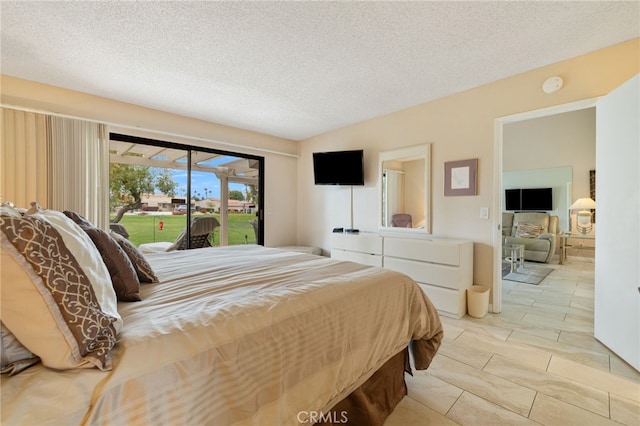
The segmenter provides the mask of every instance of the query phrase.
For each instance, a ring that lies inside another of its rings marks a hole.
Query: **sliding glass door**
[[[112,133],[110,137],[110,217],[112,230],[123,233],[136,245],[151,251],[163,251],[169,248],[178,249],[245,244],[263,244],[260,206],[263,184],[263,158],[244,154],[188,146]]]
[[[191,154],[191,183],[190,192],[194,207],[194,214],[213,214],[219,222],[219,227],[216,231],[216,245],[226,245],[257,244],[261,243],[259,213],[260,209],[259,198],[261,160],[243,157],[236,154],[193,150]]]

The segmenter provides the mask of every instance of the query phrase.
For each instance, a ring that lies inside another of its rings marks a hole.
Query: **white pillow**
[[[122,319],[117,309],[117,297],[111,281],[109,272],[99,252],[90,238],[79,226],[60,211],[52,210],[42,210],[31,215],[46,220],[56,229],[61,236],[65,245],[79,263],[91,283],[98,302],[103,312],[118,319],[114,325],[117,333],[121,331],[123,324]]]
[[[2,214],[14,217],[20,217],[21,215],[20,211],[15,208],[8,205],[1,205],[0,208],[0,214]]]

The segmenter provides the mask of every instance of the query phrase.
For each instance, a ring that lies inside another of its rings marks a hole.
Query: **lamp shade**
[[[568,208],[571,210],[588,210],[595,209],[596,207],[595,201],[590,198],[579,198]]]

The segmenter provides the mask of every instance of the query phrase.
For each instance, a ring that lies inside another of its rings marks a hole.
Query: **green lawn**
[[[143,243],[163,241],[173,242],[177,237],[186,225],[186,215],[133,215],[126,214],[119,223],[124,226],[129,234],[129,239],[137,246]],[[229,213],[228,218],[229,225],[228,236],[228,245],[251,244],[255,244],[256,240],[254,230],[249,221],[255,218],[255,214]],[[214,232],[214,240],[213,245],[220,246],[220,228],[216,228]],[[220,220],[220,214],[214,214],[213,216]],[[160,230],[160,222],[163,221],[163,230]],[[116,215],[111,215],[112,220]]]

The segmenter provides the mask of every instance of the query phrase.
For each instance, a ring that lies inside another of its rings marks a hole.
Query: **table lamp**
[[[590,198],[578,198],[569,208],[569,210],[578,210],[576,218],[576,227],[578,231],[582,234],[586,234],[592,231],[593,227],[592,220],[592,215],[591,210],[596,208],[595,201]]]

